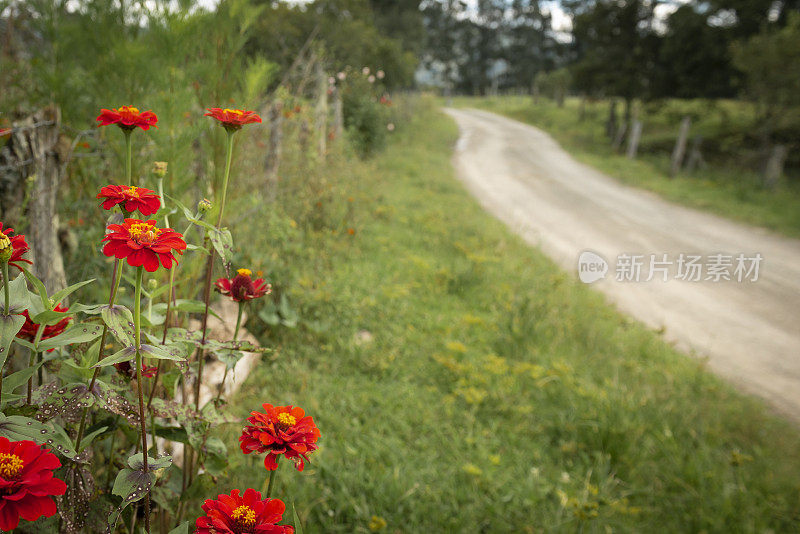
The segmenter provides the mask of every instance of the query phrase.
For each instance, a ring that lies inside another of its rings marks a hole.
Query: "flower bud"
[[[199,202],[197,208],[200,213],[205,213],[211,210],[212,208],[212,204],[209,200],[204,198],[204,199]]]
[[[11,258],[13,254],[13,246],[9,237],[4,234],[0,233],[0,262],[7,263]]]
[[[168,162],[157,161],[153,163],[153,169],[152,171],[157,177],[162,178],[166,176],[168,167]]]
[[[155,279],[149,279],[148,282],[148,289],[151,291],[157,289],[158,285],[159,285],[157,280]]]

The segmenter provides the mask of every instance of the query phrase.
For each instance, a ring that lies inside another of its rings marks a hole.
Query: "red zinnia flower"
[[[181,234],[169,228],[158,229],[155,225],[155,220],[144,221],[126,218],[124,224],[112,224],[107,228],[108,232],[102,241],[109,241],[103,248],[103,253],[107,256],[112,256],[118,259],[127,258],[128,264],[135,267],[142,266],[149,272],[157,271],[160,262],[164,268],[171,269],[173,260],[177,262],[172,253],[173,250],[181,251],[186,249],[186,245]]]
[[[280,499],[261,499],[261,492],[248,488],[241,497],[239,490],[233,490],[230,495],[220,494],[217,500],[207,499],[201,507],[206,515],[197,519],[195,534],[293,534],[295,529],[291,526],[279,525],[275,524],[280,521],[285,510],[285,504]]]
[[[266,283],[261,277],[252,281],[251,276],[252,272],[248,269],[237,269],[237,276],[231,279],[223,278],[216,280],[215,285],[218,291],[222,294],[228,296],[233,300],[237,302],[242,302],[261,297],[271,292],[271,284]]]
[[[119,373],[130,378],[134,378],[136,375],[136,370],[132,361],[126,361],[113,364]],[[142,369],[141,373],[143,378],[151,378],[155,376],[158,367],[150,367],[142,363]]]
[[[264,462],[266,470],[277,470],[277,459],[279,455],[283,455],[294,462],[297,469],[302,472],[308,454],[317,449],[316,441],[322,435],[310,417],[306,417],[304,412],[300,407],[286,406],[273,406],[269,404],[262,404],[266,413],[256,412],[251,412],[251,417],[247,420],[252,424],[245,428],[239,439],[240,447],[246,455],[252,452],[261,453],[268,453]]]
[[[157,212],[161,205],[160,198],[155,192],[149,189],[133,186],[109,185],[101,188],[97,198],[105,199],[101,205],[104,209],[109,210],[118,204],[123,204],[124,209],[130,213],[138,210],[145,216],[151,215]]]
[[[17,334],[16,337],[26,340],[30,342],[34,342],[40,325],[31,321],[28,310],[26,310],[21,313],[25,318],[25,322],[20,330]],[[66,328],[71,320],[71,317],[66,317],[53,325],[45,325],[41,339],[42,340],[54,337],[62,333]],[[68,308],[57,305],[54,311],[59,312],[67,312]],[[55,349],[51,349],[47,352],[50,352]]]
[[[25,240],[25,235],[20,235],[12,236],[14,229],[10,228],[3,230],[3,223],[0,221],[0,260],[7,260],[9,265],[22,270],[21,262],[32,264],[30,260],[22,258],[23,254],[30,250]]]
[[[137,108],[130,106],[121,106],[120,108],[111,110],[106,109],[102,109],[100,114],[96,120],[100,122],[99,126],[103,126],[116,124],[124,130],[134,130],[137,126],[147,131],[152,125],[154,128],[158,120],[156,115],[151,111],[140,112]]]
[[[63,495],[66,490],[66,484],[61,480],[53,477],[53,470],[62,465],[57,457],[48,450],[32,441],[26,440],[13,442],[4,437],[0,437],[0,530],[7,532],[17,528],[20,517],[28,521],[34,521],[41,517],[51,517],[58,511],[52,496]]]
[[[219,121],[226,130],[231,131],[239,130],[244,125],[252,123],[262,123],[261,117],[253,111],[248,111],[236,109],[207,108],[208,113],[204,116],[210,116]]]

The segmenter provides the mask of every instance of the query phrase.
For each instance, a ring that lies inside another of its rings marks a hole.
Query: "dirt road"
[[[712,370],[768,401],[780,412],[800,422],[800,242],[662,200],[653,194],[625,186],[570,157],[549,135],[533,127],[484,111],[447,109],[462,130],[454,158],[459,177],[486,208],[528,242],[540,248],[565,269],[577,275],[580,254],[591,249],[608,261],[608,274],[591,285],[606,294],[621,310],[655,328],[664,328],[664,337],[686,352],[707,358]],[[584,275],[590,276],[599,260],[583,255]],[[688,266],[692,256],[702,256],[692,264],[700,266],[700,281],[691,281],[699,273]],[[679,266],[690,277],[680,280]],[[640,267],[639,282],[635,277],[637,263]]]

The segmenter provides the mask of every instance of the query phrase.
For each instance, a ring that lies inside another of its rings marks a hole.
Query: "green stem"
[[[125,168],[126,176],[126,180],[129,185],[136,185],[133,180],[132,175],[132,146],[131,135],[132,131],[128,129],[122,129],[125,136],[126,152]]]
[[[163,332],[162,337],[162,345],[166,345],[166,339],[170,322],[172,306],[175,270],[177,269],[177,265],[170,270],[169,287],[168,293],[167,306],[165,315]],[[156,372],[154,377],[147,404],[147,408],[150,409],[158,383],[159,378],[162,365],[162,360],[159,360],[157,365]]]
[[[271,471],[268,480],[268,482],[265,499],[269,499],[271,495],[275,477],[277,472],[277,467],[276,469]]]
[[[10,294],[8,268],[8,262],[5,260],[2,264],[2,269],[4,289],[5,299],[5,316],[9,315],[10,309]],[[4,369],[6,358],[2,358],[3,362],[3,365],[0,369],[0,400],[2,397],[2,390],[4,373]]]
[[[164,197],[163,186],[163,177],[158,177],[158,192],[160,197],[161,209],[165,209],[166,206]],[[165,227],[169,228],[169,223],[168,214],[164,213],[164,221]]]
[[[226,131],[227,135],[226,158],[226,162],[222,190],[220,209],[216,226],[219,228],[221,224],[226,201],[226,196],[230,173],[233,149],[233,136],[236,131]]]
[[[134,307],[135,355],[135,359],[137,383],[137,389],[140,413],[140,419],[143,461],[143,470],[146,475],[149,474],[147,444],[146,421],[143,395],[142,380],[142,358],[140,350],[141,340],[141,299],[142,289],[143,267],[139,265],[136,272]],[[150,534],[150,492],[149,489],[145,496],[145,531]]]
[[[8,262],[2,262],[2,270],[4,287],[5,307],[5,315],[9,315],[10,311],[10,294],[9,277]]]
[[[237,319],[233,337],[233,342],[237,341],[241,323],[245,301],[239,302]],[[215,405],[218,405],[224,386],[229,370],[228,366],[226,365],[222,381],[219,386],[218,392],[215,399]]]
[[[29,367],[33,367],[35,360],[36,355],[38,352],[38,346],[41,341],[46,325],[40,324],[37,330],[37,332],[33,343],[34,347],[31,351],[29,361]],[[27,400],[27,404],[31,405],[32,399],[32,395],[33,375],[28,379]]]
[[[121,262],[124,260],[115,260],[114,267],[112,273],[113,283],[110,290],[109,301],[109,307],[114,305],[118,291],[122,273]],[[75,450],[80,453],[80,447],[83,436],[85,430],[86,420],[89,408],[85,407],[82,414],[76,441]],[[104,346],[108,331],[108,326],[104,324],[103,330],[101,336],[98,351],[98,362],[104,358]],[[95,369],[87,390],[91,395],[101,369],[99,367]]]

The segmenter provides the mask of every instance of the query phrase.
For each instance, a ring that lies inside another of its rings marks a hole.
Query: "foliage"
[[[786,129],[787,123],[787,110],[800,107],[800,13],[791,13],[785,27],[753,36],[748,41],[734,45],[733,49],[734,63],[745,74],[749,96],[757,102],[763,114],[763,119],[770,131]],[[794,141],[793,130],[782,133],[790,142]]]
[[[344,113],[344,122],[349,137],[361,155],[366,156],[374,153],[383,147],[389,133],[387,129],[388,124],[393,124],[391,120],[391,103],[383,91],[382,85],[373,74],[365,73],[371,71],[345,70],[346,78],[340,87]]]
[[[267,327],[260,336],[274,343],[282,355],[271,365],[260,367],[230,404],[234,414],[246,415],[253,395],[274,394],[319,412],[324,445],[300,477],[278,477],[278,493],[295,497],[298,516],[308,532],[503,532],[707,531],[711,532],[792,531],[797,529],[798,430],[772,417],[763,405],[738,393],[706,371],[703,364],[678,353],[654,333],[618,314],[597,294],[570,278],[485,213],[454,178],[450,160],[457,132],[454,124],[430,107],[416,103],[419,114],[380,155],[358,164],[328,168],[336,194],[325,202],[328,215],[324,232],[301,220],[291,234],[298,245],[279,259],[292,267],[291,302],[305,311],[297,328]],[[256,463],[236,456],[230,478],[241,487],[257,482]]]

